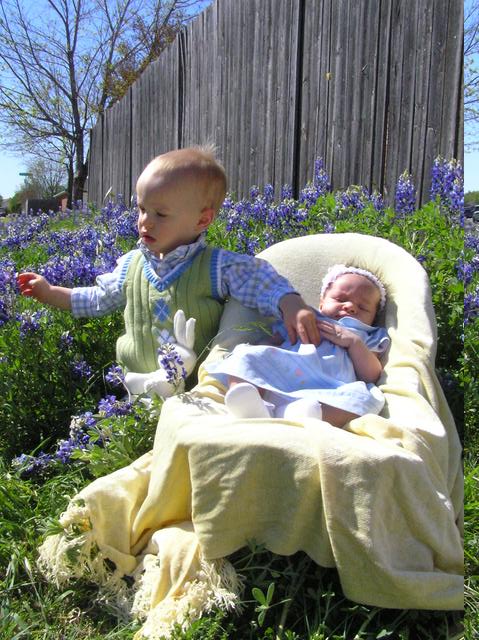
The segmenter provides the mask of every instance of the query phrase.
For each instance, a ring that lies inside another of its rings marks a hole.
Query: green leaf
[[[262,590],[256,587],[253,587],[252,592],[253,597],[262,605],[266,605],[266,598]]]

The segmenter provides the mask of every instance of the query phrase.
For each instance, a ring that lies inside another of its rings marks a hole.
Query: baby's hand
[[[337,324],[335,324],[322,320],[318,320],[317,324],[322,337],[339,346],[348,349],[359,339],[353,332]]]

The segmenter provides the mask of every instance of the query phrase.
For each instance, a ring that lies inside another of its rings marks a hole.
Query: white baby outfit
[[[318,347],[298,342],[292,346],[287,336],[286,329],[281,322],[273,327],[273,331],[279,331],[285,340],[280,347],[243,344],[238,345],[229,356],[222,360],[208,365],[206,370],[228,387],[228,376],[237,377],[259,388],[265,389],[264,401],[277,407],[286,405],[301,399],[327,404],[358,415],[380,412],[384,404],[383,394],[375,385],[357,380],[353,365],[347,349],[336,345],[324,338]],[[369,349],[379,354],[384,353],[390,341],[385,328],[368,326],[354,317],[345,317],[336,321],[317,312],[318,318],[341,325],[358,334]]]

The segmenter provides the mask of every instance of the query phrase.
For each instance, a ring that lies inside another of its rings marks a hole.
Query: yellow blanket
[[[282,420],[232,420],[223,404],[224,389],[200,368],[198,385],[192,392],[169,399],[163,406],[153,450],[126,468],[93,482],[76,497],[61,518],[65,533],[48,537],[40,550],[39,564],[46,575],[60,584],[85,574],[100,585],[101,597],[145,621],[138,637],[162,637],[174,622],[186,623],[214,607],[235,608],[241,588],[232,566],[224,558],[253,539],[277,554],[288,555],[302,549],[320,566],[337,567],[345,595],[356,602],[391,608],[460,609],[463,605],[462,555],[462,491],[461,450],[455,426],[434,371],[436,332],[427,276],[421,266],[406,252],[385,240],[356,234],[306,236],[278,244],[262,254],[300,290],[308,302],[317,306],[321,280],[327,267],[341,261],[374,271],[387,287],[388,300],[383,320],[392,340],[379,385],[387,400],[381,416],[365,415],[341,430],[314,419],[293,423]],[[242,328],[258,316],[231,301],[223,316],[221,328],[208,360],[223,357],[236,343],[255,337]],[[122,576],[132,575],[136,582],[130,588]]]

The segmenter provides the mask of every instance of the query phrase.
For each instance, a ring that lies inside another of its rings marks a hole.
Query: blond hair
[[[198,197],[200,208],[212,208],[216,214],[219,210],[226,196],[227,182],[225,170],[216,157],[216,147],[211,144],[206,144],[169,151],[154,158],[149,164],[154,172],[161,173],[164,178],[177,180],[184,179],[195,182],[198,192]]]

